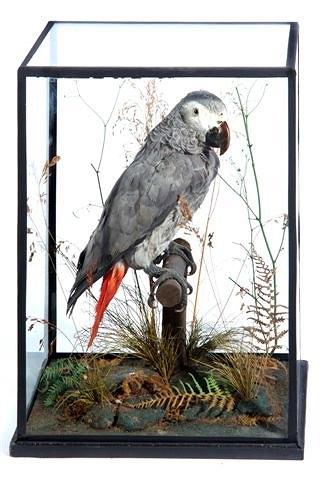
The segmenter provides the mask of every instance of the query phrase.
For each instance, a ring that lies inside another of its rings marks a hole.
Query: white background
[[[201,285],[196,314],[204,323],[219,329],[248,326],[250,315],[241,307],[242,303],[249,304],[249,298],[237,295],[240,289],[231,282],[231,277],[243,287],[251,287],[251,267],[242,246],[249,247],[250,235],[246,204],[220,180],[220,175],[236,189],[240,178],[237,169],[244,173],[246,160],[246,138],[235,89],[239,90],[244,105],[248,95],[249,127],[262,201],[262,215],[267,237],[275,257],[282,238],[283,215],[288,212],[287,197],[288,114],[287,79],[166,78],[155,83],[158,92],[152,110],[164,101],[168,112],[188,91],[203,89],[218,94],[227,107],[227,119],[231,132],[231,145],[229,151],[220,158],[220,169],[215,188],[214,208],[209,222],[208,231],[213,233],[212,248],[206,248],[201,276]],[[100,172],[101,188],[105,199],[125,167],[126,163],[125,148],[129,151],[128,162],[132,161],[140,146],[129,129],[135,124],[131,114],[129,123],[121,112],[125,105],[136,103],[136,118],[142,118],[143,103],[138,92],[143,92],[145,103],[147,79],[132,80],[106,79],[78,79],[58,79],[58,131],[57,154],[62,157],[58,165],[57,214],[57,242],[65,241],[62,247],[68,257],[77,259],[97,223],[101,211],[97,180],[91,164],[97,165],[102,145],[103,123],[94,112],[101,112],[102,118],[111,118],[107,128]],[[44,218],[46,206],[40,200],[40,190],[46,192],[46,184],[39,183],[47,153],[47,138],[43,128],[47,123],[47,81],[42,78],[32,78],[27,81],[27,143],[29,227],[32,232],[28,237],[28,246],[36,245],[36,252],[27,268],[27,318],[44,318],[44,283],[46,253],[40,239],[47,230]],[[58,289],[58,351],[71,351],[78,330],[91,327],[93,320],[93,301],[84,294],[77,303],[71,318],[66,316],[66,303],[75,275],[67,266],[65,261],[59,258],[57,267]],[[277,266],[278,304],[288,305],[288,261],[287,234]],[[203,236],[213,191],[212,186],[201,207],[194,215],[192,224]],[[38,352],[44,329],[43,324],[37,324],[27,335],[27,352]],[[250,165],[244,178],[251,208],[257,212],[256,186]],[[194,257],[199,264],[201,253],[201,243],[195,234],[182,230],[176,234],[190,241]],[[257,252],[269,263],[269,259],[260,230],[255,230],[254,243]],[[189,279],[195,293],[188,298],[187,324],[189,328],[193,312],[198,274]],[[147,276],[140,273],[144,299],[148,294]],[[135,286],[131,271],[122,283]],[[287,347],[288,335],[279,342],[283,353]],[[92,291],[98,296],[101,282],[97,282]],[[160,119],[158,113],[151,121],[153,127]],[[117,91],[119,92],[116,108],[112,111]],[[117,292],[116,298],[123,299],[123,290]],[[107,323],[103,322],[105,337],[107,333]],[[146,134],[140,126],[137,134]],[[282,324],[279,330],[283,331],[288,325]],[[68,51],[68,38],[63,52]]]
[[[172,476],[192,479],[201,476],[248,479],[261,477],[267,479],[290,477],[301,478],[313,471],[312,479],[322,478],[321,467],[323,451],[323,368],[322,361],[323,339],[322,299],[323,243],[322,233],[323,157],[322,142],[323,78],[322,52],[323,38],[322,15],[319,10],[321,2],[277,1],[265,4],[259,1],[229,1],[220,3],[215,1],[179,2],[166,0],[162,2],[145,1],[101,2],[96,0],[88,1],[20,1],[1,2],[0,12],[1,26],[0,124],[1,152],[0,168],[1,242],[0,250],[1,254],[1,314],[2,330],[0,340],[0,435],[1,439],[0,468],[0,477],[18,475],[39,478],[53,479],[63,475],[68,478],[72,475],[81,479],[97,476],[140,479]],[[16,268],[15,260],[16,248],[16,69],[47,21],[56,19],[63,20],[220,20],[298,20],[301,25],[301,177],[302,251],[302,357],[310,362],[305,462],[230,461],[212,460],[103,459],[43,459],[13,459],[8,456],[8,444],[15,427],[16,419]]]

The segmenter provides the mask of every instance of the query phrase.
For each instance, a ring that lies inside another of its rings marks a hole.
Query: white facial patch
[[[196,129],[201,131],[205,134],[211,129],[220,126],[221,122],[225,121],[225,113],[220,113],[214,112],[209,109],[205,106],[197,102],[190,102],[187,106],[186,118]]]
[[[206,132],[210,130],[212,128],[218,125],[219,120],[219,116],[212,112],[207,108],[203,106],[202,105],[199,109],[199,113],[197,117],[198,117],[199,123],[203,131]]]

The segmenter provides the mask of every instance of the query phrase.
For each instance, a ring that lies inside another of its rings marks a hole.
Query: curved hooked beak
[[[218,139],[220,151],[220,155],[224,154],[227,151],[230,144],[230,131],[228,125],[226,121],[223,121],[219,127],[218,131],[218,135],[219,139]]]
[[[226,152],[229,146],[230,142],[230,131],[227,122],[223,121],[218,127],[214,127],[206,133],[206,144],[212,147],[220,148],[220,155]]]

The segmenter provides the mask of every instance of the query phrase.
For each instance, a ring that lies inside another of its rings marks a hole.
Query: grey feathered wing
[[[67,311],[71,312],[79,296],[94,282],[104,275],[119,260],[123,257],[166,219],[168,215],[176,206],[178,198],[189,193],[194,194],[195,185],[198,189],[205,179],[205,169],[203,160],[199,154],[187,154],[176,152],[169,147],[160,145],[151,148],[143,148],[132,163],[123,173],[115,185],[106,201],[98,225],[91,236],[87,245],[80,255],[77,267],[77,275],[68,300]]]

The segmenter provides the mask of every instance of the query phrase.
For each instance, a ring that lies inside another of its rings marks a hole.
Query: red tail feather
[[[114,296],[119,286],[127,271],[128,267],[122,260],[113,266],[106,274],[103,278],[100,295],[99,299],[96,306],[96,312],[95,321],[92,327],[91,334],[88,344],[88,348],[91,346],[96,336],[102,319],[106,309]]]

